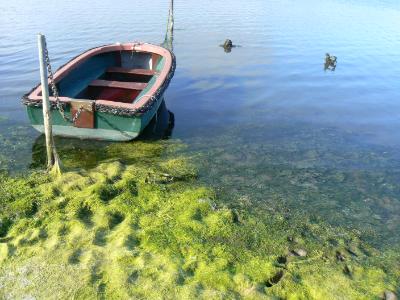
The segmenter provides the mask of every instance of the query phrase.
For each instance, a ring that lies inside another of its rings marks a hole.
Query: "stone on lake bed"
[[[354,256],[358,256],[358,252],[357,254],[358,250],[354,247],[350,246],[351,247],[347,247],[346,250],[347,252]]]
[[[289,236],[287,239],[288,241],[295,244],[299,242],[297,238],[292,236]]]
[[[345,259],[345,257],[339,250],[338,252],[337,250],[336,255],[337,260],[342,261],[346,260]]]
[[[279,256],[277,259],[277,263],[280,265],[284,265],[287,264],[288,261],[286,256]]]
[[[387,290],[386,290],[384,294],[384,299],[387,300],[396,300],[398,299],[396,294],[394,292]]]
[[[344,269],[343,270],[345,274],[351,276],[353,272],[353,268],[349,265],[345,265]]]
[[[303,249],[297,249],[290,251],[296,256],[303,257],[307,256],[307,251]]]

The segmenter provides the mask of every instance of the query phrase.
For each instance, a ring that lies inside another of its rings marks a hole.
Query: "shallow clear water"
[[[286,211],[288,215],[309,214],[311,219],[326,221],[336,226],[346,226],[358,230],[377,244],[392,247],[400,242],[400,157],[397,150],[400,144],[400,3],[396,0],[327,0],[233,1],[176,1],[174,48],[178,64],[177,71],[166,96],[166,105],[176,116],[171,139],[180,139],[189,145],[188,154],[196,153],[202,180],[215,186],[226,201],[236,206],[247,198],[255,209]],[[163,41],[167,19],[168,1],[119,0],[109,1],[48,1],[0,0],[0,169],[21,170],[38,165],[42,141],[28,123],[24,108],[18,99],[39,81],[36,42],[36,33],[46,34],[54,69],[83,51],[94,46],[121,41],[141,40],[159,44]],[[92,154],[107,143],[86,143],[79,141],[59,140],[60,151],[94,164],[104,157]],[[336,71],[324,70],[324,57],[327,52],[338,57]],[[219,46],[228,37],[240,46],[227,53]]]

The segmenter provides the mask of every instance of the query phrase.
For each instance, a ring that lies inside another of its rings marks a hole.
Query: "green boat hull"
[[[168,50],[162,47],[145,43],[133,42],[135,43],[114,44],[102,46],[90,49],[74,58],[55,72],[49,81],[50,93],[50,111],[53,135],[83,139],[91,139],[115,141],[128,141],[136,138],[146,127],[157,112],[163,101],[164,94],[174,74],[176,66],[175,56]],[[38,85],[22,97],[22,103],[27,106],[27,113],[33,127],[40,132],[44,133],[44,124],[42,108],[42,86]],[[60,109],[66,114],[62,115]]]
[[[69,122],[64,120],[58,110],[51,110],[52,129],[53,135],[58,136],[86,139],[90,139],[114,141],[128,141],[136,138],[144,129],[149,123],[156,113],[163,100],[161,96],[147,112],[139,116],[123,116],[100,112],[94,112],[94,128],[79,128],[74,126]],[[42,107],[27,106],[27,110],[28,116],[33,127],[39,132],[44,133],[43,116]],[[71,115],[67,107],[66,111],[67,115]]]

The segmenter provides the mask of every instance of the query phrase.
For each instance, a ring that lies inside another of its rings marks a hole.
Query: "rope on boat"
[[[173,52],[173,39],[174,19],[174,1],[172,0],[170,0],[169,13],[168,15],[167,28],[164,40],[162,44],[160,45],[172,52]]]

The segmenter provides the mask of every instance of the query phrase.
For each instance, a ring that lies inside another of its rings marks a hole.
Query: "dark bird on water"
[[[223,45],[224,48],[231,48],[233,47],[233,43],[232,40],[228,39],[226,39]]]
[[[336,67],[337,61],[337,57],[329,54],[330,53],[326,53],[324,69],[325,70],[330,69],[328,70],[334,71]]]
[[[227,39],[226,39],[224,43],[221,45],[220,46],[224,48],[225,52],[229,53],[229,51],[230,53],[232,48],[237,47],[237,45],[234,45],[232,41],[233,40]]]
[[[329,61],[331,63],[336,63],[337,59],[337,57],[329,54],[330,53],[326,53],[326,61]]]

